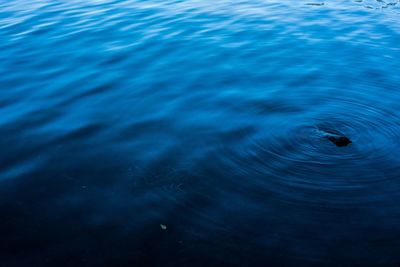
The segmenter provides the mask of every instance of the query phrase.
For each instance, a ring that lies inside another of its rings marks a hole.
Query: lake
[[[2,0],[0,7],[0,266],[353,266],[400,266],[400,0],[317,1],[231,0],[210,1],[203,0]],[[347,138],[347,143],[337,147],[337,138]]]

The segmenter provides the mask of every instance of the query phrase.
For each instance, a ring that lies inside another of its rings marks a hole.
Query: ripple
[[[297,116],[283,120],[277,120],[272,127],[264,130],[258,135],[247,135],[247,147],[240,146],[234,152],[230,149],[223,152],[227,158],[224,164],[228,164],[232,172],[244,173],[248,175],[263,175],[267,180],[285,184],[323,188],[342,188],[358,186],[368,186],[368,184],[398,178],[400,173],[397,167],[399,146],[400,134],[400,117],[390,111],[372,106],[344,100],[337,99],[326,106],[326,111],[311,115]],[[339,133],[350,138],[353,143],[345,147],[337,147],[324,136],[323,132]]]

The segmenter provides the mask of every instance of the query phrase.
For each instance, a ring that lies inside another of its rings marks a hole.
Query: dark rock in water
[[[341,147],[349,145],[349,144],[353,142],[348,138],[344,136],[331,135],[327,135],[327,139],[329,140],[336,145],[336,146]]]

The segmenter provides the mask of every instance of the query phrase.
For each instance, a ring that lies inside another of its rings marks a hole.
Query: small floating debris
[[[308,3],[305,5],[316,6],[322,6],[325,4],[323,3]]]
[[[163,224],[160,224],[160,228],[163,230],[166,230],[167,228],[167,226]]]

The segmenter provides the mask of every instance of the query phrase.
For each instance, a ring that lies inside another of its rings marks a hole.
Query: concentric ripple
[[[242,145],[233,155],[228,156],[231,162],[227,164],[237,172],[237,168],[242,168],[241,172],[249,174],[262,174],[269,180],[274,178],[274,182],[296,184],[303,186],[306,184],[313,187],[349,187],[360,186],[389,179],[399,179],[400,171],[397,167],[399,162],[400,141],[400,117],[386,109],[360,103],[346,99],[333,99],[316,113],[306,114],[276,121],[268,128],[256,135],[248,136],[248,146],[244,149]],[[337,147],[325,137],[330,133],[336,133],[347,137],[353,142],[345,147]],[[225,151],[229,154],[233,151]]]

